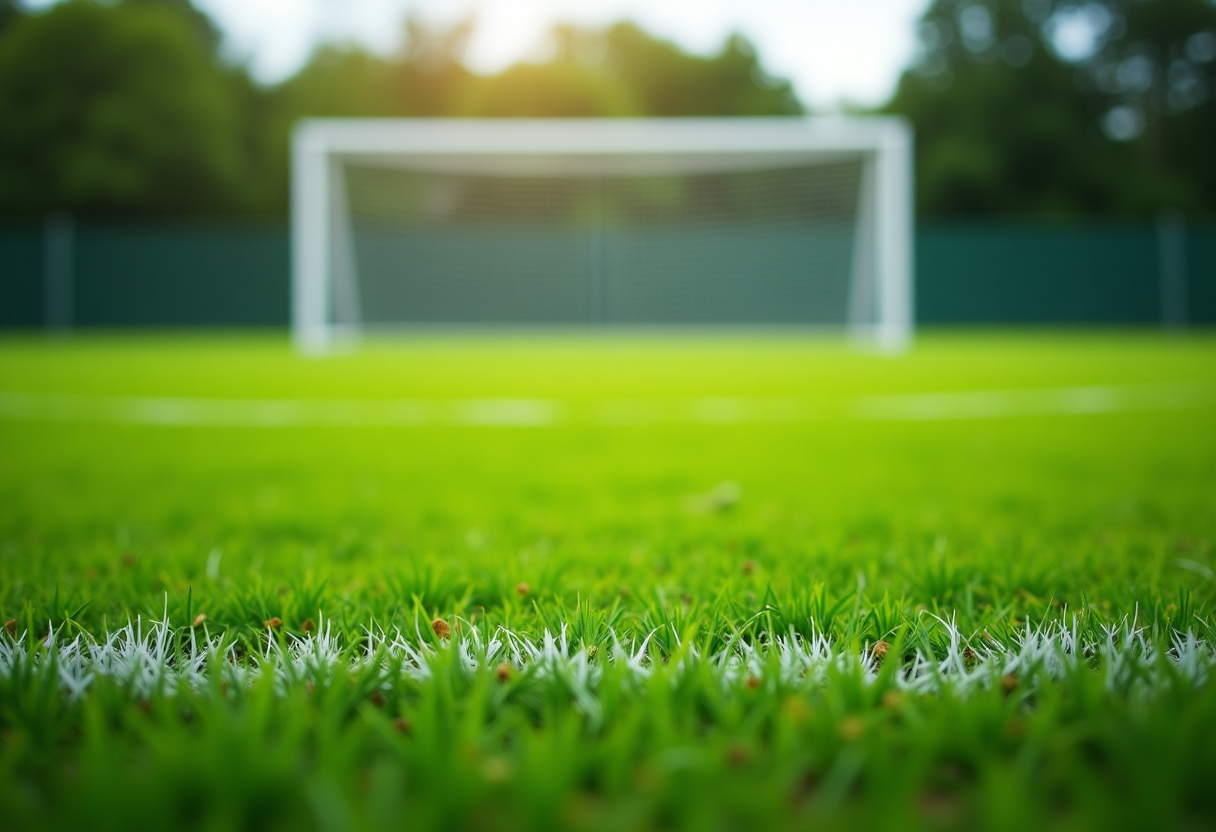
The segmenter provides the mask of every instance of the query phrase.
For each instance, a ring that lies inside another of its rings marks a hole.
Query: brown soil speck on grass
[[[17,629],[18,623],[16,618],[7,620],[4,624],[4,631],[14,638],[17,634]]]
[[[1001,690],[1007,695],[1012,694],[1018,686],[1019,680],[1015,674],[1010,673],[1002,676],[1000,682]]]
[[[316,628],[316,624],[312,618],[307,618],[301,623],[300,628],[301,632],[306,633],[312,633]]]
[[[747,678],[746,683],[747,688],[754,690],[759,688],[761,686],[761,682],[760,678],[754,675],[752,675]]]
[[[742,570],[745,575],[752,575],[756,569],[756,565],[754,561],[750,560],[745,560],[742,565]]]
[[[269,629],[276,630],[282,626],[282,619],[276,616],[272,616],[272,617],[264,621],[263,625]]]
[[[884,640],[880,640],[875,643],[871,649],[871,654],[877,664],[881,664],[890,649],[890,645]]]
[[[368,696],[368,701],[377,708],[383,708],[386,701],[384,693],[379,690],[374,690]]]
[[[202,626],[207,619],[207,615],[204,613],[199,613],[194,619],[192,625],[193,628],[197,628]]]
[[[496,677],[498,682],[503,683],[509,681],[512,675],[512,668],[510,664],[506,662],[501,662],[496,669]]]
[[[951,826],[956,824],[964,817],[966,809],[964,804],[957,794],[946,790],[934,789],[924,792],[919,801],[919,807],[922,814],[936,825],[944,825]]]
[[[452,632],[451,626],[444,620],[440,618],[435,618],[431,624],[432,630],[439,639],[443,640],[450,639]]]
[[[801,725],[806,723],[810,716],[810,708],[804,700],[795,696],[789,696],[781,703],[781,712],[792,722],[797,725]]]
[[[850,741],[858,739],[865,733],[865,725],[861,718],[857,716],[849,716],[842,720],[838,728],[840,736],[844,739]]]
[[[529,585],[525,582],[519,582],[516,587],[516,591],[521,597],[529,594],[530,589]]]
[[[393,722],[393,727],[396,732],[402,734],[409,734],[412,728],[411,722],[403,717],[397,717]]]

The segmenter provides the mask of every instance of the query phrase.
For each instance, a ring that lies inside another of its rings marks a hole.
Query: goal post
[[[293,333],[299,350],[319,353],[345,337],[406,327],[465,326],[662,327],[784,326],[837,329],[894,351],[908,344],[912,334],[913,234],[912,135],[906,121],[892,117],[788,118],[570,119],[323,119],[302,121],[294,131],[292,157]]]

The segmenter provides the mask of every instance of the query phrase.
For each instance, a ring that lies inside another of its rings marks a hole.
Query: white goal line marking
[[[1185,410],[1216,406],[1216,383],[1173,383],[884,394],[829,397],[747,397],[612,399],[585,402],[535,398],[362,400],[356,399],[234,399],[132,396],[95,396],[0,391],[0,420],[212,427],[281,427],[304,426],[364,427],[454,426],[473,427],[547,427],[565,424],[634,425],[693,424],[709,425],[790,424],[829,421],[871,421],[914,422],[1102,414],[1158,410]]]

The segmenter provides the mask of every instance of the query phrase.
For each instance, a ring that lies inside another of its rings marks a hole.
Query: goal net
[[[325,349],[337,338],[402,327],[469,326],[664,327],[785,326],[841,329],[895,348],[907,341],[911,327],[911,135],[899,119],[798,119],[560,120],[324,120],[304,122],[295,134],[293,159],[294,327],[297,344],[305,350]]]

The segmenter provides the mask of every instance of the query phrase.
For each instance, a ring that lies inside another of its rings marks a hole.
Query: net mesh
[[[507,175],[460,173],[361,163],[344,164],[347,277],[335,303],[338,323],[372,327],[408,324],[844,325],[850,321],[862,169],[859,160],[806,165],[783,165],[722,172],[669,174]]]

